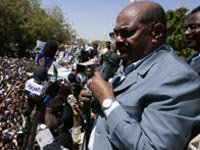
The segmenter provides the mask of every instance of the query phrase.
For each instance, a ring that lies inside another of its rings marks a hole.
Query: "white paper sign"
[[[39,129],[36,136],[36,139],[41,149],[43,150],[43,147],[47,145],[52,143],[54,139],[54,138],[50,130],[48,129],[50,128],[45,127],[45,129]]]

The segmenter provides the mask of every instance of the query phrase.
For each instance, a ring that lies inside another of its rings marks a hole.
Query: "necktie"
[[[112,84],[113,88],[117,87],[121,82],[121,78],[122,77],[118,76],[117,77],[113,79]]]
[[[113,79],[112,84],[113,88],[114,88],[121,84],[124,79],[125,79],[127,75],[135,69],[135,67],[133,64],[129,66],[125,69],[124,68],[124,72],[123,70],[120,75]]]

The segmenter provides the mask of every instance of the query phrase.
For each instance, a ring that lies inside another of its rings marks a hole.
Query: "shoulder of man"
[[[197,52],[192,55],[186,58],[186,62],[188,63],[195,57],[200,54],[200,52]]]

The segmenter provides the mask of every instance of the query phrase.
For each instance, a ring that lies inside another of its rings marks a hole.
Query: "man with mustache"
[[[188,58],[187,58],[186,62],[187,61],[198,74],[200,74],[200,6],[199,6],[195,8],[194,8],[189,15],[189,16],[186,22],[186,27],[184,31],[184,34],[188,42],[188,47],[193,49],[198,52]]]
[[[91,134],[88,148],[91,150],[182,150],[186,147],[191,136],[193,127],[200,124],[200,111],[199,107],[200,103],[200,78],[190,66],[178,57],[170,47],[165,44],[166,34],[166,17],[164,9],[157,3],[150,1],[140,1],[132,3],[123,9],[119,14],[116,20],[116,24],[114,30],[114,35],[116,47],[119,51],[122,60],[122,64],[114,76],[112,83],[106,82],[101,76],[99,72],[96,72],[92,79],[87,82],[87,84],[100,106],[100,108]],[[79,95],[79,100],[86,102],[90,101],[91,95],[86,90],[82,90]],[[115,82],[118,78],[118,84]]]
[[[196,53],[190,56],[186,59],[186,62],[191,65],[191,66],[200,76],[200,6],[198,6],[195,8],[190,12],[186,21],[186,25],[184,30],[184,34],[188,43],[188,47],[197,51]],[[188,150],[191,150],[198,149],[200,141],[200,134],[199,134],[189,142]],[[199,133],[200,128],[196,128],[195,134]]]

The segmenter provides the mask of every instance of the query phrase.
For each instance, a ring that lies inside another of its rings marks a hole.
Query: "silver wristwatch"
[[[107,98],[103,101],[102,106],[103,107],[101,108],[106,109],[110,108],[113,102],[113,99],[111,98]]]

